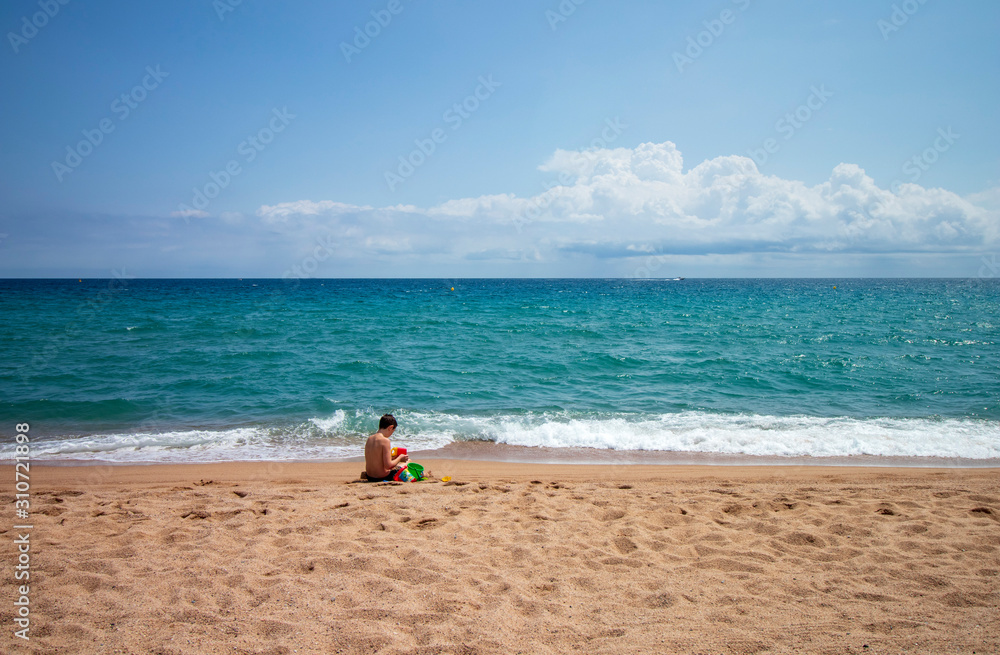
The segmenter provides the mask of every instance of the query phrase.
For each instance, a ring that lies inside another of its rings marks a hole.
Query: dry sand
[[[453,483],[347,484],[362,468],[356,463],[32,468],[31,641],[14,639],[13,518],[1,526],[3,581],[0,596],[0,651],[50,653],[825,653],[1000,653],[1000,477],[997,470],[860,469],[804,467],[559,466],[423,460],[437,475],[453,475]],[[0,499],[12,508],[13,482]]]

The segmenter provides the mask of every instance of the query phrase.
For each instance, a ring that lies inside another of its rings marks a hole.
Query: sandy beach
[[[1000,653],[1000,478],[996,469],[555,465],[424,459],[422,463],[451,482],[356,484],[358,463],[240,464],[100,467],[37,466],[31,470],[30,642],[13,637],[17,587],[12,572],[17,558],[13,512],[2,526],[2,652],[49,653],[263,654],[310,653]],[[13,482],[0,496],[12,508]],[[5,465],[3,479],[14,480],[13,469]]]

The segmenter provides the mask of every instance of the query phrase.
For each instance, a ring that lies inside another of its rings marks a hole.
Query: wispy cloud
[[[207,218],[211,216],[211,214],[203,210],[191,209],[172,211],[169,216],[181,218]]]
[[[265,223],[273,224],[286,222],[297,217],[306,217],[324,215],[333,215],[359,212],[373,209],[367,206],[358,206],[332,201],[319,201],[301,200],[299,201],[281,203],[271,206],[265,205],[260,208],[257,213]]]

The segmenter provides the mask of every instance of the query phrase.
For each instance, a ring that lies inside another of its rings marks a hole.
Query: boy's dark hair
[[[390,414],[385,414],[380,418],[379,425],[379,430],[398,425],[396,419]]]

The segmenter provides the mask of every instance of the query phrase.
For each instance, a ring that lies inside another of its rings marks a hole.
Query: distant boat
[[[684,277],[676,277],[671,279],[674,281],[681,281],[685,279]]]

